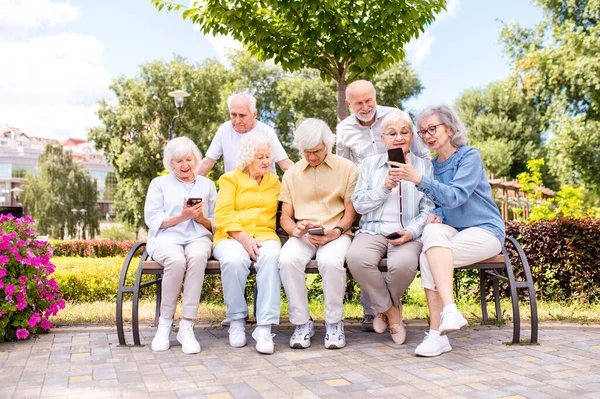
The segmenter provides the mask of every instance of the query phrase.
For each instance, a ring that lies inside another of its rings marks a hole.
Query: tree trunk
[[[348,111],[347,106],[345,102],[345,96],[346,84],[344,74],[340,74],[343,75],[339,77],[337,82],[338,84],[338,96],[337,109],[337,113],[338,123],[345,119],[348,115]]]

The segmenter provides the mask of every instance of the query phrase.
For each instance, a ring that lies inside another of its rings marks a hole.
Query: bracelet
[[[331,230],[336,230],[336,229],[340,231],[341,235],[340,233],[340,236],[344,234],[345,232],[345,230],[340,226],[336,226]]]

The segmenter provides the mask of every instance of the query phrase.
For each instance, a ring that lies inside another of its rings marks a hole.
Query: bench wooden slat
[[[504,260],[505,260],[503,255],[498,255],[482,261],[470,266],[465,267],[468,268],[477,268],[476,265],[488,265],[495,264],[504,265]],[[154,261],[144,261],[143,264],[143,269],[149,271],[156,271],[164,269],[161,265]],[[211,271],[215,272],[220,270],[220,263],[216,260],[212,259],[207,262],[207,271]],[[311,260],[307,267],[308,270],[317,269],[317,265],[315,260]],[[379,267],[387,267],[387,259],[383,259],[380,263]]]

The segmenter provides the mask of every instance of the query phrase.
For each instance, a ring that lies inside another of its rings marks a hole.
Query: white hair
[[[257,112],[256,103],[256,99],[250,92],[246,91],[241,91],[243,92],[237,92],[230,95],[227,99],[227,105],[229,110],[231,109],[231,105],[234,99],[241,97],[242,98],[246,99],[248,102],[249,109],[252,114],[254,114]]]
[[[435,106],[430,106],[421,111],[417,117],[417,126],[421,127],[421,121],[428,116],[435,115],[439,116],[441,123],[442,123],[452,130],[453,134],[451,138],[451,142],[456,148],[467,144],[468,140],[466,136],[466,129],[455,110],[447,105],[442,104]]]
[[[411,118],[409,114],[404,111],[398,109],[394,109],[386,114],[383,119],[381,125],[381,130],[384,132],[390,127],[401,121],[408,123],[408,124],[411,129],[411,131],[415,129]]]
[[[163,160],[163,164],[165,168],[169,173],[173,173],[174,169],[171,162],[175,159],[179,159],[191,153],[195,160],[196,167],[202,159],[202,155],[200,151],[193,141],[186,137],[182,136],[171,140],[166,146],[164,150]]]
[[[264,136],[255,134],[250,135],[246,134],[242,137],[239,145],[236,163],[237,168],[243,171],[245,171],[249,164],[253,161],[257,151],[259,147],[266,144],[271,152],[271,143],[270,139]]]
[[[307,118],[297,128],[294,133],[294,145],[301,153],[324,143],[327,147],[328,152],[331,152],[333,145],[335,141],[335,137],[327,124],[322,120],[314,118]]]
[[[374,97],[376,97],[376,90],[372,82],[365,80],[358,80],[351,83],[346,87],[345,94],[346,100],[347,98],[349,102],[349,97],[351,93],[355,90],[356,86],[363,85],[371,86],[370,87],[373,92]]]

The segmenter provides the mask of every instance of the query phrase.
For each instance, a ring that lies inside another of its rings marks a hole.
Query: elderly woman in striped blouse
[[[419,239],[425,225],[428,214],[432,212],[434,205],[413,183],[401,180],[398,175],[400,163],[388,160],[386,153],[367,157],[360,166],[358,182],[352,200],[356,211],[362,215],[357,233],[346,256],[346,260],[351,273],[360,285],[361,289],[367,291],[378,314],[374,321],[374,328],[377,333],[384,333],[388,326],[393,340],[397,345],[405,342],[406,333],[402,320],[402,307],[400,299],[415,277],[422,245]],[[408,114],[397,109],[387,114],[382,123],[382,132],[381,139],[388,149],[401,148],[406,162],[426,176],[433,177],[433,169],[430,161],[417,157],[409,151],[414,136],[412,120]],[[378,268],[379,261],[387,256],[388,273],[382,274]]]

